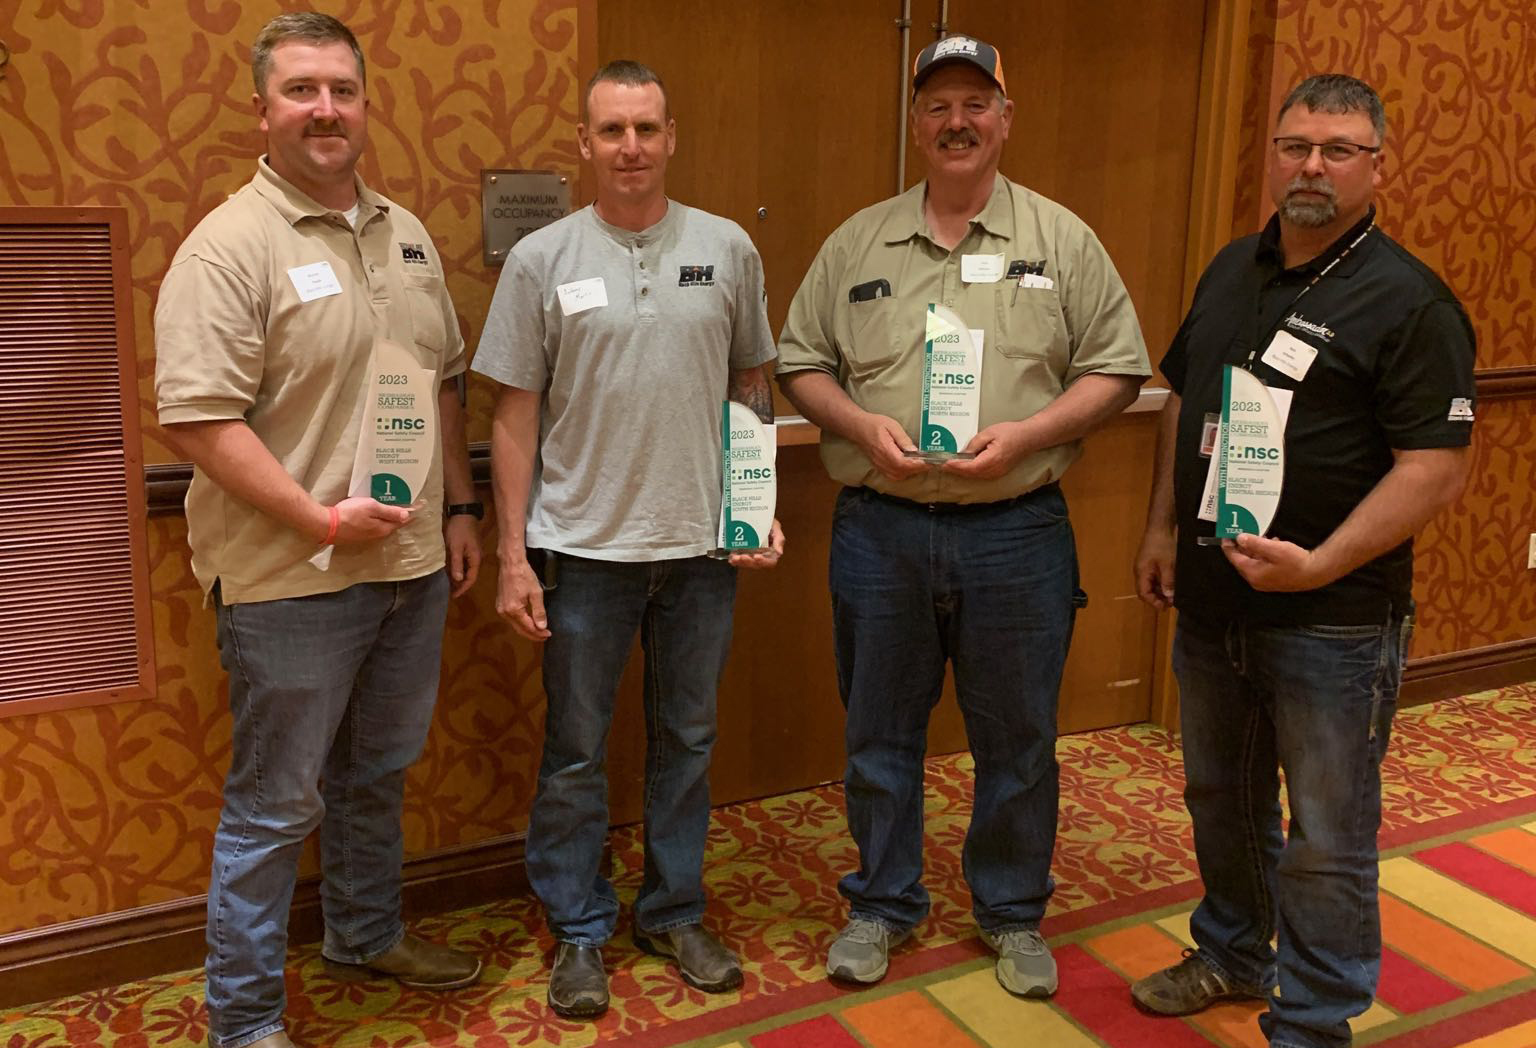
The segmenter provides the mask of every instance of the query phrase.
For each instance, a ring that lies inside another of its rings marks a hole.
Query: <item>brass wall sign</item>
[[[570,208],[570,188],[568,177],[553,171],[498,170],[484,169],[481,173],[483,243],[483,261],[486,266],[501,265],[512,247],[525,235],[566,215]]]

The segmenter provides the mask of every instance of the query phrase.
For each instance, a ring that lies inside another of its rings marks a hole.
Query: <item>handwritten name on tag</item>
[[[969,283],[992,283],[1001,279],[1005,269],[1005,256],[1001,254],[964,254],[962,258],[961,273],[962,281]]]
[[[563,315],[570,316],[590,309],[608,306],[604,280],[600,276],[561,285],[556,288]]]
[[[1302,381],[1318,354],[1317,349],[1284,331],[1278,331],[1261,358],[1263,362],[1296,381]]]
[[[307,265],[290,268],[286,271],[302,302],[306,302],[342,293],[342,287],[329,262],[321,261]]]

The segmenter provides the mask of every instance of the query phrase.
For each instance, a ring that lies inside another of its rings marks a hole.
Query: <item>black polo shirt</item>
[[[1235,241],[1218,254],[1201,278],[1191,307],[1160,367],[1181,402],[1174,473],[1177,522],[1176,605],[1186,613],[1268,623],[1352,625],[1382,622],[1409,607],[1412,581],[1411,539],[1323,588],[1297,593],[1268,593],[1252,590],[1216,546],[1197,546],[1196,537],[1214,534],[1214,523],[1197,519],[1209,461],[1199,450],[1206,416],[1220,414],[1223,364],[1242,364],[1254,350],[1251,371],[1267,385],[1295,391],[1285,431],[1285,473],[1282,497],[1268,535],[1312,549],[1328,537],[1393,466],[1393,451],[1465,446],[1470,442],[1475,339],[1469,320],[1454,295],[1435,274],[1373,224],[1374,210],[1317,258],[1290,270],[1284,268],[1277,217],[1261,233]],[[1279,329],[1319,350],[1300,382],[1262,361],[1262,355]],[[1304,293],[1309,283],[1334,260],[1338,263]]]

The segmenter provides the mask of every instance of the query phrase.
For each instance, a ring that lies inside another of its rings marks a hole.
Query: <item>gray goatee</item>
[[[1278,210],[1283,220],[1293,225],[1306,228],[1316,228],[1328,225],[1336,218],[1338,213],[1334,188],[1324,179],[1311,180],[1299,175],[1287,185],[1285,197]],[[1324,199],[1302,199],[1292,195],[1300,191],[1319,193]]]

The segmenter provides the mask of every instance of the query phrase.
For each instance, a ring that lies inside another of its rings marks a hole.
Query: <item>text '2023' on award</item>
[[[349,497],[369,496],[386,505],[411,506],[418,500],[436,457],[438,424],[436,371],[421,368],[412,352],[396,343],[381,339],[374,345],[369,371],[369,388],[349,484]],[[332,547],[326,546],[310,559],[321,571],[328,570]]]
[[[1242,533],[1265,535],[1274,517],[1281,497],[1284,473],[1284,417],[1267,386],[1244,368],[1228,365],[1224,370],[1220,444],[1218,448],[1216,487],[1217,503],[1215,540],[1234,539]]]
[[[983,331],[970,329],[952,309],[939,304],[930,304],[925,319],[924,365],[922,373],[922,397],[921,420],[916,449],[905,452],[906,456],[937,464],[955,458],[973,458],[974,454],[963,451],[979,429]]]
[[[722,498],[717,548],[710,553],[717,558],[727,558],[733,554],[761,553],[767,550],[776,504],[776,436],[749,407],[726,399],[721,409],[722,465]]]

